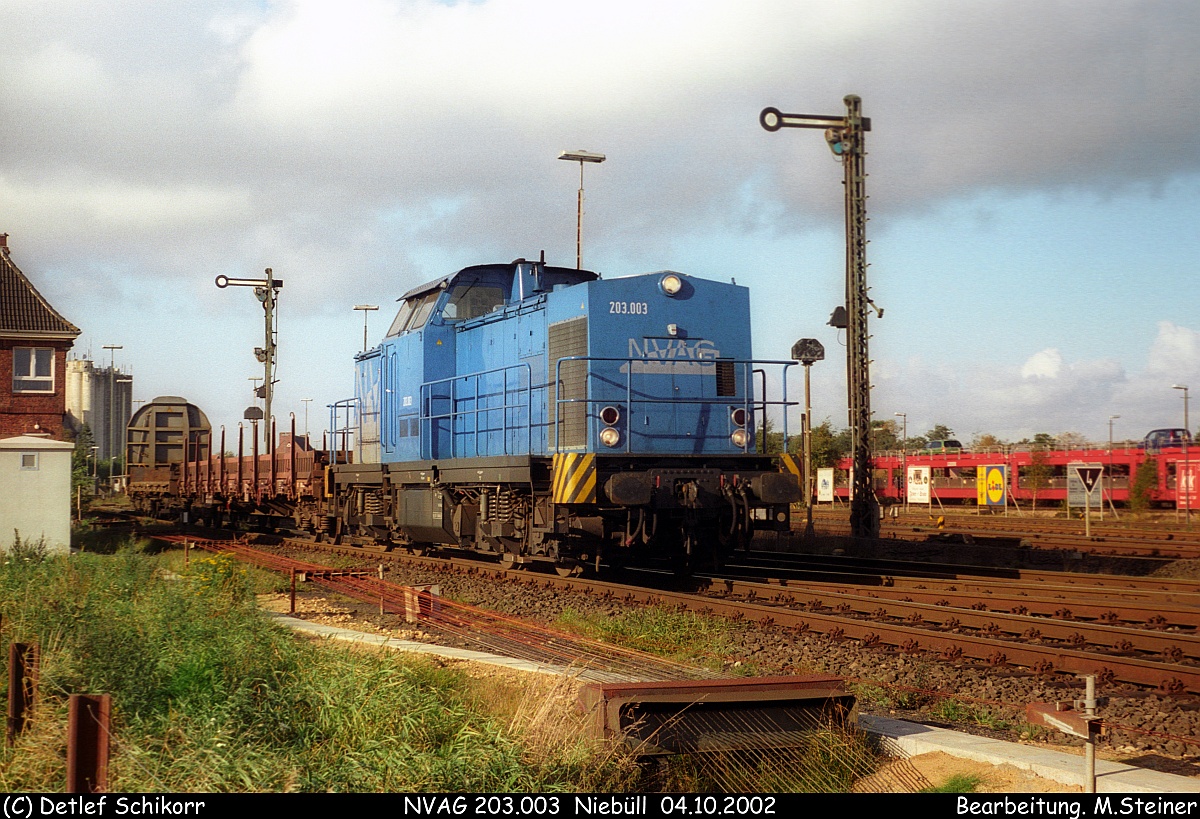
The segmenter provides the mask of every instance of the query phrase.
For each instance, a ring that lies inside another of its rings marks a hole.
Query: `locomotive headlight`
[[[736,446],[744,449],[749,439],[749,433],[744,429],[736,429],[731,436],[731,442]]]
[[[616,425],[620,418],[620,412],[618,408],[614,406],[605,406],[600,412],[599,416],[602,422],[607,426],[612,426]]]
[[[682,281],[678,275],[674,274],[666,274],[660,281],[660,287],[663,293],[669,296],[675,296],[682,290]]]
[[[599,436],[601,443],[608,447],[616,447],[620,442],[620,433],[615,429],[611,427],[606,427],[600,431]]]
[[[731,411],[731,419],[734,424],[739,427],[743,427],[746,425],[747,415],[744,408],[736,408]]]

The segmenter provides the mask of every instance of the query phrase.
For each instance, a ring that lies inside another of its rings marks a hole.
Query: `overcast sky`
[[[417,0],[130,2],[0,0],[0,233],[9,233],[13,259],[60,312],[84,330],[75,349],[107,364],[112,343],[118,365],[134,373],[136,398],[181,394],[204,408],[215,425],[236,426],[261,370],[251,351],[262,344],[263,312],[248,289],[216,289],[215,275],[257,279],[268,266],[283,280],[276,415],[304,414],[303,398],[312,398],[311,429],[323,428],[320,407],[353,394],[353,355],[362,345],[362,302],[382,307],[369,321],[372,345],[383,335],[403,291],[466,265],[528,257],[573,266],[578,165],[555,160],[564,148],[603,152],[608,162],[587,168],[583,265],[611,277],[667,268],[750,286],[756,356],[784,359],[797,337],[820,338],[829,358],[813,368],[814,417],[846,426],[844,338],[825,324],[845,292],[841,170],[818,131],[765,132],[757,123],[761,108],[840,116],[845,94],[858,94],[874,127],[867,140],[870,294],[886,315],[870,324],[874,412],[881,420],[905,411],[912,435],[944,423],[965,439],[984,432],[1011,439],[1070,430],[1105,440],[1112,414],[1118,440],[1183,421],[1180,383],[1200,390],[1200,240],[1200,4],[1193,2],[905,2],[496,0],[458,3]]]

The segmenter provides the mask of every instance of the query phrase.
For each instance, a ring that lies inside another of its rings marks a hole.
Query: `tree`
[[[974,435],[971,444],[971,448],[976,451],[991,449],[1000,449],[1006,447],[1007,443],[1002,439],[992,434],[984,433]]]
[[[756,432],[756,439],[755,443],[757,451],[766,454],[779,454],[784,450],[784,444],[783,433],[775,431],[775,425],[768,415],[763,418]]]
[[[1089,442],[1083,434],[1077,432],[1067,431],[1059,434],[1055,440],[1059,448],[1066,449],[1086,449]]]
[[[1047,486],[1053,473],[1053,469],[1047,461],[1046,449],[1036,448],[1031,451],[1031,458],[1030,463],[1023,471],[1026,481],[1026,485],[1032,496],[1032,510],[1036,512],[1036,506],[1038,492]]]
[[[1152,494],[1158,485],[1158,467],[1157,462],[1152,456],[1147,456],[1143,463],[1138,466],[1130,490],[1129,501],[1131,510],[1135,512],[1143,512],[1149,510],[1152,500]]]
[[[873,434],[873,450],[877,452],[902,449],[902,442],[900,424],[894,419],[873,422],[872,428]]]
[[[811,448],[813,467],[836,467],[850,454],[852,446],[851,432],[848,428],[836,432],[832,426],[831,421],[827,418],[822,424],[811,428]]]
[[[84,423],[75,437],[75,445],[72,455],[72,468],[71,489],[72,497],[74,497],[78,488],[84,488],[87,495],[91,495],[93,486],[92,475],[93,454],[92,450],[94,439],[89,426]]]
[[[1040,432],[1036,433],[1031,443],[1036,446],[1039,446],[1046,449],[1053,449],[1056,445],[1056,439],[1048,433]]]
[[[954,438],[954,431],[949,427],[943,424],[937,424],[924,435],[927,440],[942,440]]]

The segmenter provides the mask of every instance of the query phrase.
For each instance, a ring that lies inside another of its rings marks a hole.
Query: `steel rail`
[[[1034,616],[1028,614],[982,611],[967,607],[903,600],[886,600],[844,590],[810,590],[790,586],[787,591],[776,592],[766,603],[789,607],[802,606],[807,611],[833,610],[840,614],[862,615],[876,619],[893,618],[946,630],[965,628],[979,630],[995,635],[1002,633],[1021,639],[1049,639],[1101,646],[1106,649],[1124,652],[1136,650],[1149,653],[1161,653],[1165,656],[1200,659],[1200,635],[1173,632],[1168,634],[1155,631],[1111,625]],[[736,595],[754,602],[758,591],[768,587],[761,585],[713,579],[706,594]]]
[[[1200,594],[1194,602],[1177,604],[1156,600],[1123,600],[1110,597],[1099,603],[1080,598],[1080,589],[1073,590],[1073,596],[1047,589],[1032,588],[1026,585],[959,583],[926,584],[913,582],[882,585],[858,585],[850,581],[843,583],[796,580],[763,580],[726,576],[712,578],[713,582],[727,582],[747,586],[749,591],[733,593],[767,596],[772,589],[799,590],[811,592],[847,593],[870,598],[886,599],[989,611],[1007,611],[1011,613],[1068,620],[1098,621],[1110,625],[1123,624],[1128,626],[1158,629],[1173,628],[1195,631],[1200,629]]]

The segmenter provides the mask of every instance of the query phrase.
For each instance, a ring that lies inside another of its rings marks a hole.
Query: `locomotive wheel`
[[[567,578],[574,577],[578,577],[583,574],[584,568],[581,564],[573,560],[562,560],[556,562],[554,566],[556,573],[561,577]]]
[[[514,553],[505,551],[500,553],[499,560],[500,566],[506,570],[511,570],[520,566],[517,560],[518,556]]]

